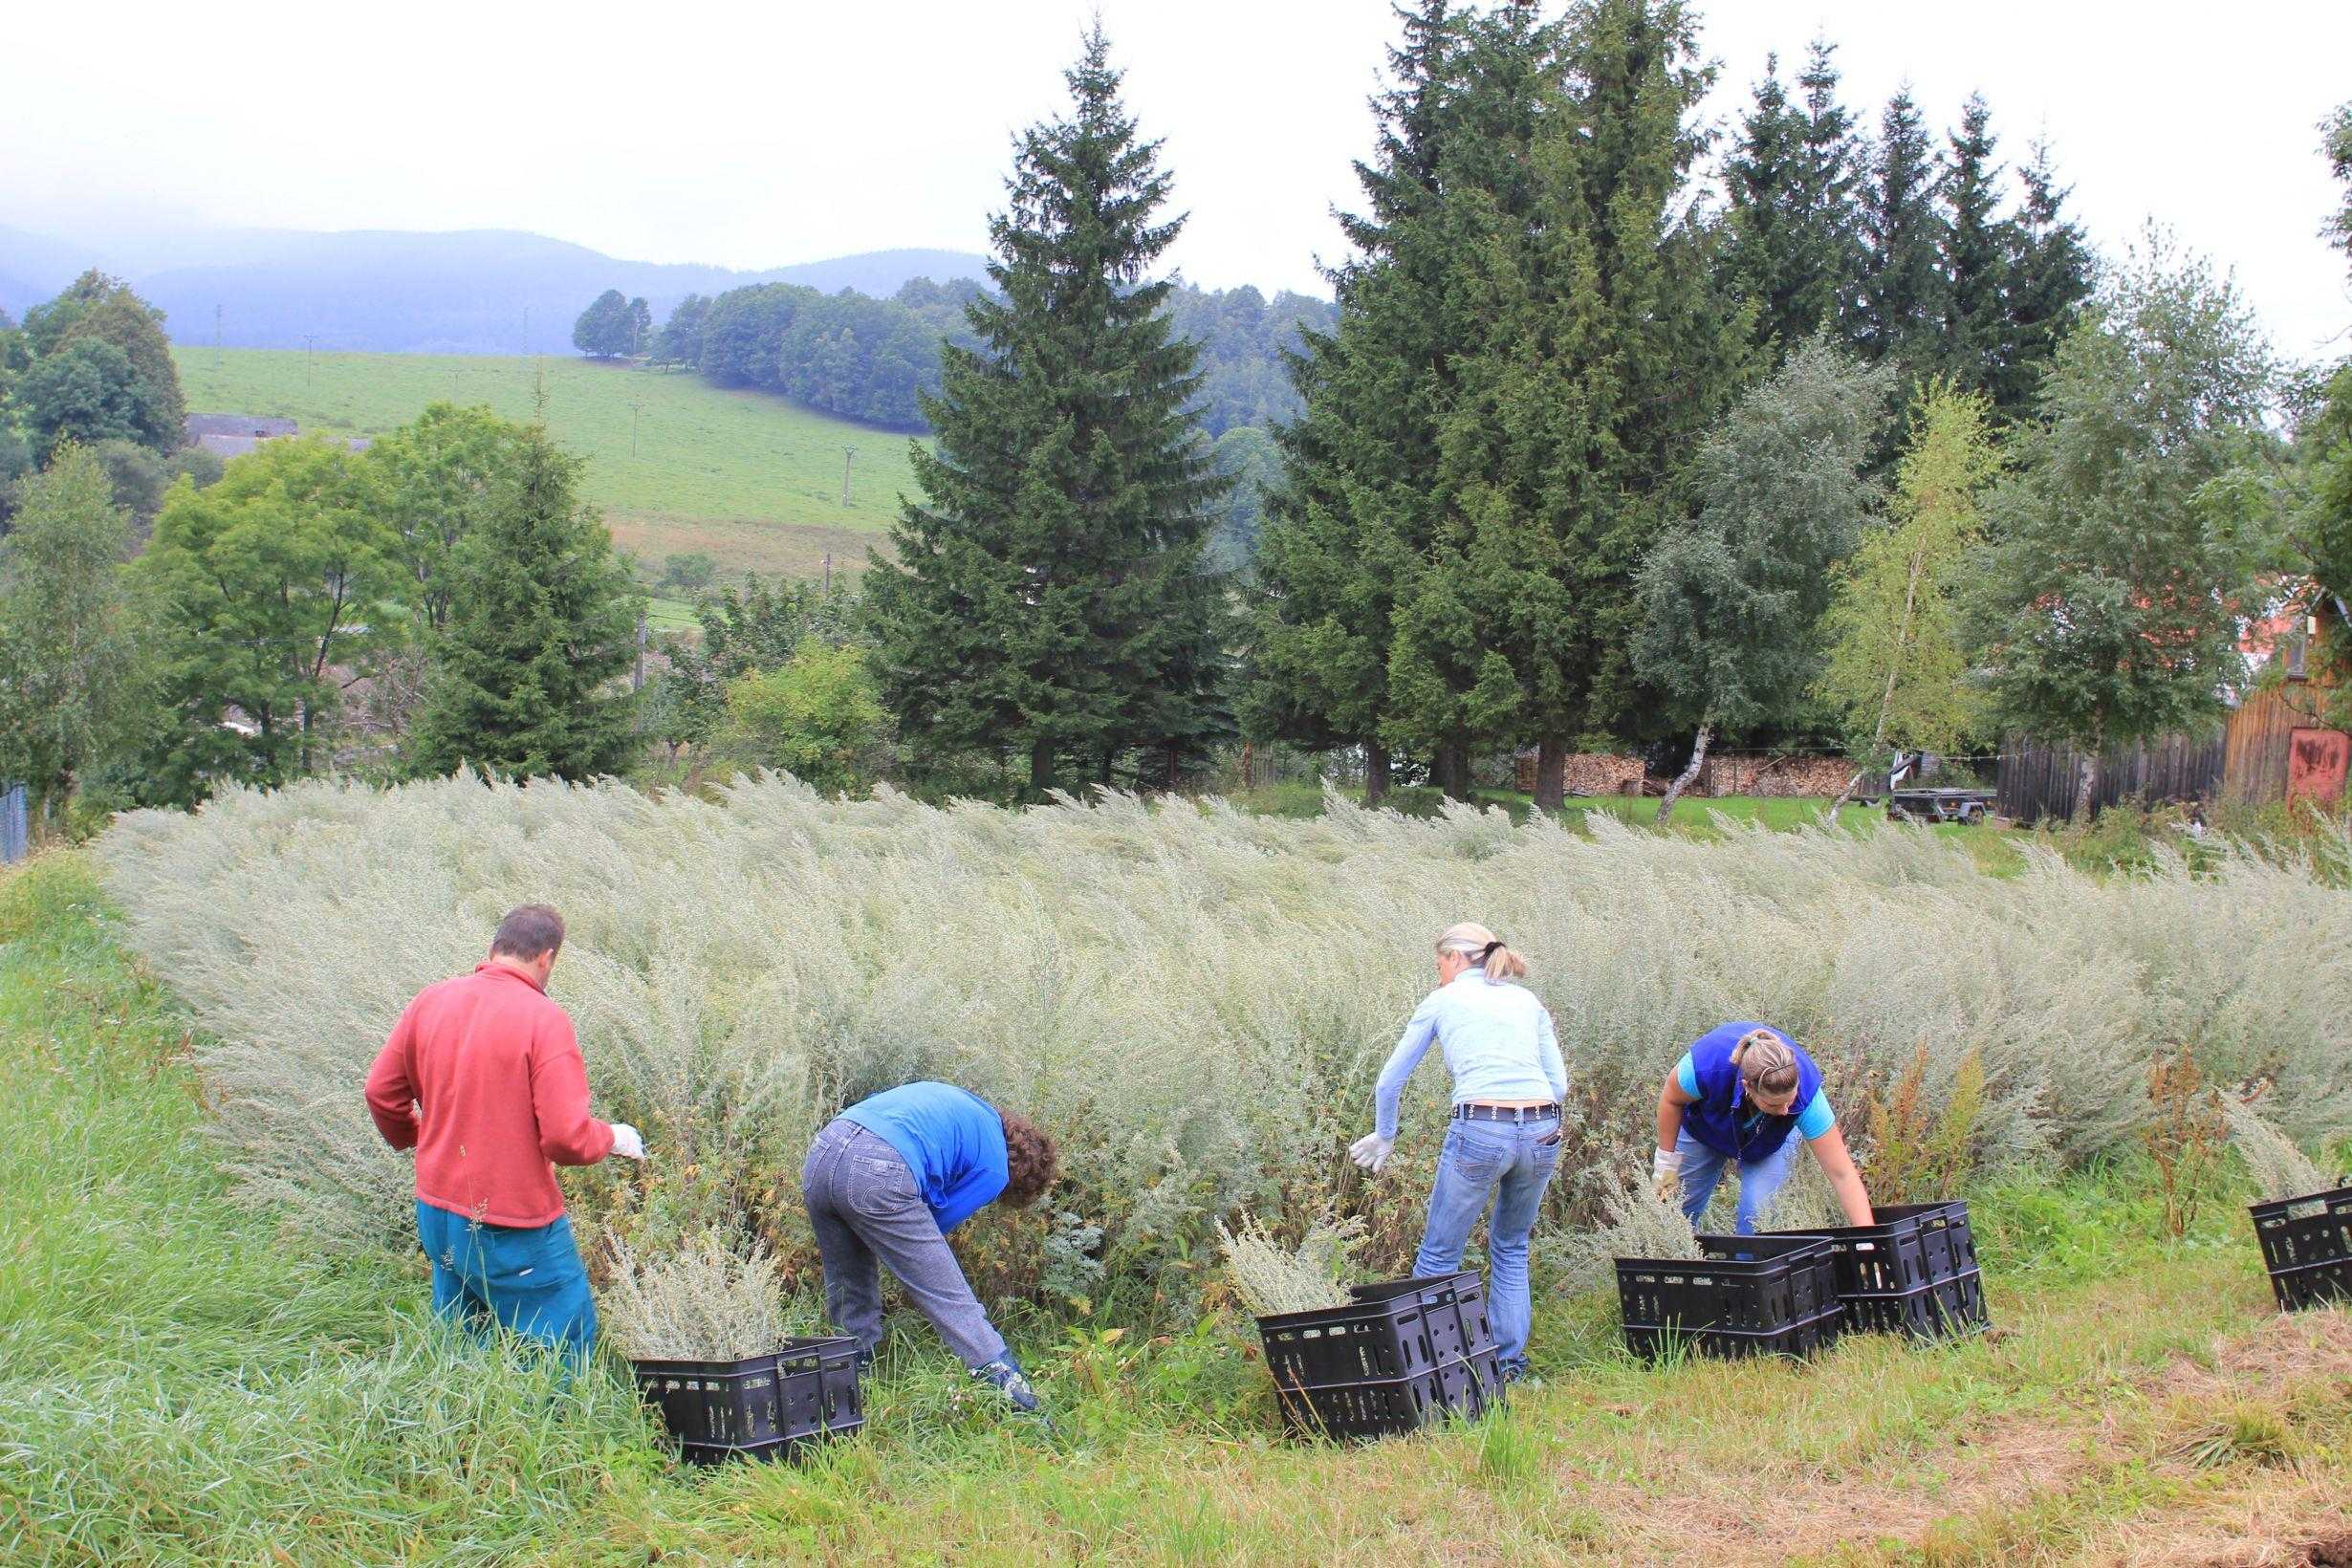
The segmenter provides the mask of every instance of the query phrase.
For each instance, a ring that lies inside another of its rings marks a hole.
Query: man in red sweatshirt
[[[468,974],[429,987],[408,1004],[368,1076],[364,1093],[375,1123],[393,1149],[416,1149],[416,1205],[421,1244],[432,1264],[434,1310],[479,1331],[491,1321],[583,1358],[597,1329],[593,1301],[552,1165],[591,1165],[613,1154],[642,1160],[645,1150],[636,1128],[592,1117],[583,1061],[569,1017],[544,991],[564,936],[563,922],[554,908],[531,904],[510,911],[497,928],[489,958]]]

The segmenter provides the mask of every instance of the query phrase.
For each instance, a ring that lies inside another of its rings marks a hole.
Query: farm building
[[[255,449],[264,441],[299,435],[298,423],[291,419],[229,413],[200,413],[188,415],[184,423],[189,445],[203,447],[226,459],[244,455]],[[352,450],[364,450],[370,444],[367,437],[345,438],[345,445]]]

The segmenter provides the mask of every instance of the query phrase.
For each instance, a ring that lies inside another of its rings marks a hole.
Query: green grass
[[[294,418],[304,431],[344,436],[381,434],[409,421],[434,401],[488,405],[508,418],[528,418],[542,380],[550,426],[562,446],[587,459],[586,495],[603,508],[620,545],[654,564],[669,554],[707,553],[726,570],[815,576],[828,551],[838,571],[859,571],[913,484],[905,434],[843,422],[764,393],[716,389],[690,374],[655,372],[577,359],[182,348],[174,353],[189,410]],[[845,447],[855,447],[850,508],[840,505]]]
[[[416,1262],[318,1258],[266,1215],[232,1208],[207,1147],[180,1011],[127,957],[85,861],[54,853],[0,887],[0,1561],[22,1563],[546,1562],[573,1565],[762,1561],[1049,1562],[1606,1561],[1672,1559],[1922,1562],[2142,1560],[2217,1530],[2267,1546],[2319,1538],[2352,1492],[2352,1320],[2341,1312],[2275,1315],[2243,1212],[2218,1195],[2185,1240],[2163,1240],[2142,1170],[2047,1183],[2013,1174],[1971,1192],[1998,1338],[1933,1349],[1854,1336],[1814,1362],[1635,1364],[1618,1351],[1606,1304],[1541,1295],[1535,1345],[1546,1384],[1496,1418],[1350,1450],[1282,1442],[1247,1327],[1223,1315],[1155,1338],[1100,1323],[1030,1332],[1023,1349],[1062,1426],[1055,1439],[999,1422],[920,1329],[885,1357],[865,1436],[797,1466],[736,1466],[707,1475],[671,1465],[614,1376],[563,1380],[440,1335],[423,1315]]]

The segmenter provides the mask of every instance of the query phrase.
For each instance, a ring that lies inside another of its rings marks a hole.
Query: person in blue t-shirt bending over
[[[1058,1158],[1054,1141],[1023,1117],[997,1109],[967,1090],[938,1082],[917,1082],[881,1093],[848,1108],[818,1134],[803,1169],[804,1197],[822,1261],[827,1315],[841,1332],[857,1339],[869,1364],[884,1335],[877,1260],[886,1263],[918,1307],[977,1377],[996,1387],[1024,1414],[1037,1414],[1040,1405],[1016,1361],[969,1288],[945,1235],[992,1200],[1025,1208],[1053,1185]]]
[[[1787,1179],[1799,1139],[1810,1146],[1851,1225],[1874,1224],[1869,1197],[1839,1128],[1816,1062],[1779,1030],[1747,1021],[1721,1024],[1693,1043],[1665,1082],[1658,1101],[1653,1173],[1661,1201],[1679,1203],[1694,1226],[1708,1206],[1729,1160],[1738,1165],[1737,1233],[1754,1234],[1756,1217]]]

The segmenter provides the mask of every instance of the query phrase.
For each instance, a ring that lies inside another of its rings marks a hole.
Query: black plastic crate
[[[1987,1324],[1975,1251],[1965,1201],[1949,1200],[1930,1204],[1875,1206],[1873,1226],[1827,1228],[1776,1234],[1818,1238],[1829,1243],[1836,1261],[1837,1294],[1845,1311],[1846,1331],[1906,1332],[1924,1339],[1971,1331]]]
[[[1256,1321],[1286,1425],[1294,1433],[1346,1438],[1371,1437],[1413,1430],[1448,1413],[1477,1414],[1502,1397],[1483,1283],[1475,1274],[1357,1285],[1345,1306],[1259,1317]]]
[[[1437,1359],[1442,1361],[1450,1354],[1469,1355],[1494,1348],[1484,1281],[1476,1273],[1463,1272],[1448,1275],[1351,1286],[1350,1296],[1357,1301],[1389,1301],[1415,1295],[1421,1299]],[[1448,1336],[1444,1325],[1443,1313],[1449,1309],[1457,1316],[1458,1331]]]
[[[1811,1236],[1701,1236],[1696,1239],[1707,1257],[1700,1261],[1635,1258],[1615,1260],[1624,1340],[1637,1356],[1653,1357],[1676,1343],[1708,1355],[1807,1354],[1835,1339],[1840,1315],[1834,1257],[1826,1241]]]
[[[2318,1306],[2334,1301],[2352,1301],[2352,1184],[2307,1196],[2254,1203],[2250,1209],[2278,1307],[2283,1311]]]
[[[1476,1287],[1476,1275],[1461,1274],[1440,1278],[1403,1280],[1355,1288],[1348,1305],[1256,1318],[1269,1367],[1278,1385],[1298,1388],[1412,1378],[1470,1354],[1470,1334],[1459,1303],[1466,1285]],[[1476,1319],[1483,1324],[1483,1290]]]
[[[1305,1387],[1275,1384],[1286,1428],[1294,1434],[1349,1441],[1408,1433],[1457,1415],[1471,1419],[1505,1402],[1495,1352],[1492,1347],[1475,1355],[1445,1362],[1414,1376],[1390,1380],[1367,1380]]]
[[[789,1339],[779,1352],[732,1361],[638,1360],[631,1361],[642,1401],[656,1409],[686,1458],[694,1463],[716,1463],[732,1457],[772,1458],[787,1456],[813,1441],[856,1431],[864,1425],[856,1339],[845,1337]]]

